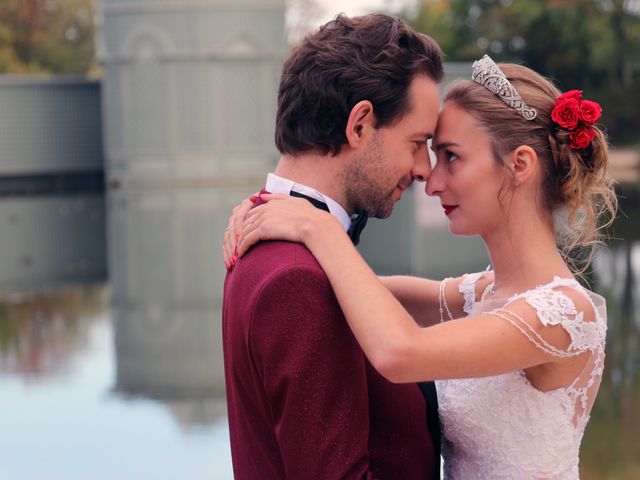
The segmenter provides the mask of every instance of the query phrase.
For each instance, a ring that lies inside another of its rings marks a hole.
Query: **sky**
[[[324,9],[326,13],[319,23],[322,23],[342,11],[348,15],[356,15],[366,13],[373,11],[381,11],[396,10],[415,5],[416,0],[317,0],[318,4]]]
[[[300,9],[290,8],[287,13],[287,21],[290,39],[294,41],[308,31],[316,28],[332,18],[338,13],[343,12],[350,16],[359,15],[375,11],[387,11],[396,12],[405,9],[409,9],[413,7],[417,4],[417,0],[315,0],[319,11],[300,11]],[[287,4],[292,5],[299,5],[303,3],[303,0],[296,1],[292,0]]]

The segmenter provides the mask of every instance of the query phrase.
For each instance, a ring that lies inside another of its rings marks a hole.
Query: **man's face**
[[[346,203],[355,211],[366,210],[371,217],[385,218],[391,215],[394,204],[399,200],[415,179],[422,181],[427,180],[431,169],[429,155],[426,141],[434,135],[439,109],[439,95],[437,85],[434,81],[425,75],[418,75],[412,81],[408,93],[410,109],[399,121],[375,131],[370,140],[353,160],[346,171]]]

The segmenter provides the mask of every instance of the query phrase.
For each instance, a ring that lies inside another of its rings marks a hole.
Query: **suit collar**
[[[333,199],[311,187],[304,185],[274,174],[268,173],[265,189],[271,193],[279,193],[289,195],[292,190],[327,204],[330,213],[336,217],[344,227],[345,231],[348,231],[351,225],[351,219],[343,207]]]

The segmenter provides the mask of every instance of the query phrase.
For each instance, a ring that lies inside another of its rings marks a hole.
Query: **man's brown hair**
[[[442,53],[434,39],[415,31],[398,18],[382,14],[373,14],[351,18],[341,14],[304,39],[293,51],[284,64],[279,88],[275,138],[279,152],[294,155],[299,152],[313,150],[323,153],[337,154],[346,142],[345,129],[350,112],[354,105],[363,100],[369,100],[373,105],[377,128],[392,124],[411,109],[408,95],[410,83],[416,75],[423,74],[438,82],[443,78]]]

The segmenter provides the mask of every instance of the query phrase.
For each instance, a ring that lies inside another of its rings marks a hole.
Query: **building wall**
[[[25,175],[31,173],[102,170],[104,161],[103,154],[100,94],[100,82],[79,77],[46,77],[1,75],[0,80],[0,136],[0,175]]]
[[[171,397],[189,391],[208,395],[219,390],[223,382],[220,348],[220,315],[225,269],[221,256],[222,235],[232,207],[262,186],[266,175],[278,158],[273,139],[277,89],[282,61],[285,55],[284,0],[113,1],[103,0],[100,60],[104,67],[103,95],[108,214],[109,267],[113,307],[117,361],[117,388],[130,393]],[[191,338],[201,339],[197,349],[172,348]]]
[[[104,282],[106,278],[106,243],[102,132],[99,82],[78,77],[60,77],[0,76],[0,189],[0,228],[2,232],[0,252],[0,292],[26,291],[82,282]]]
[[[265,172],[274,165],[277,157],[273,139],[277,84],[286,46],[284,40],[284,1],[210,1],[104,1],[100,58],[104,68],[103,110],[110,227],[110,269],[115,301],[133,304],[141,301],[140,288],[152,291],[160,298],[174,302],[220,302],[225,269],[219,253],[220,240],[231,207],[263,184]]]

